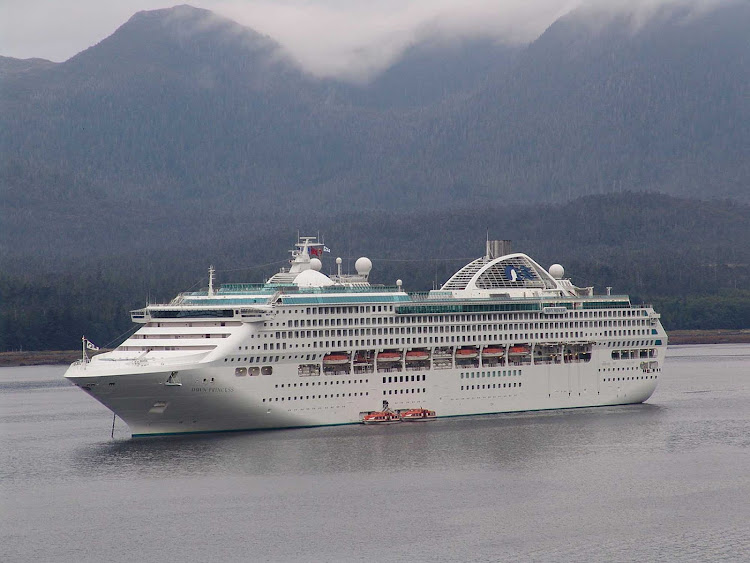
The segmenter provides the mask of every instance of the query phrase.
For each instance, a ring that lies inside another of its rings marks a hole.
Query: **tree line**
[[[333,253],[324,255],[324,273],[333,273],[335,256],[344,258],[344,271],[353,271],[354,260],[365,254],[375,263],[370,281],[389,285],[401,278],[407,291],[424,291],[440,285],[469,260],[483,255],[485,237],[513,239],[513,251],[525,252],[545,267],[561,262],[576,286],[592,286],[602,295],[610,285],[617,294],[629,294],[635,303],[654,303],[667,329],[748,328],[750,322],[750,207],[734,202],[702,202],[646,193],[583,197],[561,205],[521,205],[385,214],[378,210],[326,216],[312,214],[292,225],[281,217],[269,217],[262,229],[242,228],[244,222],[224,222],[205,229],[198,223],[190,231],[164,224],[159,238],[148,237],[148,244],[122,242],[98,245],[108,232],[91,233],[92,242],[83,253],[57,253],[52,249],[32,255],[4,255],[0,279],[0,350],[72,349],[78,345],[83,334],[102,346],[116,344],[131,327],[129,311],[150,302],[167,302],[179,292],[207,286],[207,266],[216,266],[219,283],[264,281],[284,265],[298,232],[315,236],[320,231]]]

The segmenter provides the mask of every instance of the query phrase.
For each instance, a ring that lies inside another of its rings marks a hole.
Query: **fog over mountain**
[[[372,3],[350,2],[235,2],[231,0],[217,3],[212,9],[273,37],[307,70],[316,75],[360,82],[367,82],[392,65],[407,49],[426,40],[439,41],[446,45],[468,39],[485,38],[504,45],[526,45],[538,38],[550,25],[566,14],[575,13],[593,26],[600,26],[615,18],[627,18],[630,31],[635,32],[648,22],[678,12],[686,19],[700,16],[726,2],[722,0],[538,0],[534,2],[519,0],[471,0],[460,2],[453,0],[419,0],[408,2],[382,2]]]
[[[679,9],[690,16],[699,15],[735,0],[538,0],[534,2],[519,0],[385,0],[378,2],[323,0],[312,2],[304,0],[195,0],[193,6],[210,10],[273,38],[307,71],[317,75],[361,82],[371,80],[398,60],[406,50],[427,40],[439,40],[446,44],[467,39],[487,39],[506,45],[526,45],[540,36],[547,27],[566,14],[576,11],[581,15],[585,13],[591,24],[598,25],[612,17],[627,16],[633,30],[656,17]],[[174,4],[169,0],[78,0],[73,3],[62,3],[51,0],[27,0],[6,2],[0,25],[0,54],[20,58],[39,57],[61,62],[101,40],[136,11],[168,8]]]
[[[420,213],[451,208],[517,203],[563,202],[582,195],[645,190],[685,197],[749,199],[750,95],[750,6],[739,2],[642,2],[625,10],[602,9],[597,3],[565,13],[527,46],[483,36],[459,38],[457,23],[450,41],[445,34],[424,35],[367,84],[323,78],[306,71],[277,40],[212,12],[185,6],[137,13],[107,38],[63,63],[0,58],[2,167],[0,171],[0,207],[5,218],[0,252],[23,255],[30,244],[64,255],[79,237],[96,236],[117,246],[120,234],[160,232],[164,238],[180,237],[186,228],[209,228],[217,221],[280,220],[292,225],[304,217],[366,210]],[[479,2],[466,13],[478,14],[490,4]]]

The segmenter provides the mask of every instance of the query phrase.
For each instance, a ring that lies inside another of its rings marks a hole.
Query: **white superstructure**
[[[356,260],[356,275],[342,275],[340,258],[335,275],[323,275],[320,257],[329,250],[312,237],[302,237],[292,252],[291,265],[262,284],[225,284],[214,290],[213,271],[206,291],[179,294],[170,304],[151,305],[131,313],[133,321],[143,325],[116,349],[72,364],[64,376],[101,402],[128,424],[134,436],[360,423],[364,415],[387,406],[395,411],[419,407],[435,410],[439,417],[645,402],[653,394],[665,355],[667,336],[652,306],[631,304],[628,296],[594,295],[592,289],[574,287],[557,263],[547,271],[525,254],[511,253],[508,241],[488,241],[486,255],[461,268],[440,289],[424,293],[406,293],[399,279],[395,286],[370,285],[371,262],[367,257]]]

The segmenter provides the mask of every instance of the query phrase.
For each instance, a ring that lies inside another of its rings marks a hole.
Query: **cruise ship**
[[[71,365],[64,377],[110,409],[128,425],[133,437],[162,435],[353,424],[380,410],[397,413],[413,409],[430,409],[437,418],[485,414],[641,403],[653,394],[663,365],[668,338],[652,306],[633,304],[626,295],[595,295],[592,288],[575,287],[558,263],[545,269],[525,254],[511,252],[510,241],[487,241],[485,255],[463,266],[441,288],[426,292],[406,292],[400,279],[393,285],[370,284],[372,261],[363,256],[355,261],[355,274],[342,274],[342,259],[330,260],[326,276],[322,259],[331,251],[314,237],[299,237],[288,266],[261,284],[229,283],[216,287],[212,268],[206,290],[178,294],[169,304],[151,304],[130,313],[139,328],[116,349],[88,358],[85,343],[83,359]]]

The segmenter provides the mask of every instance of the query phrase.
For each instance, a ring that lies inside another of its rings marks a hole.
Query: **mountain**
[[[52,68],[58,64],[41,58],[17,59],[8,57],[0,56],[0,78],[7,79],[13,79],[15,75],[33,73]]]
[[[435,116],[429,161],[439,164],[435,176],[457,175],[475,197],[482,195],[489,199],[499,192],[537,200],[566,200],[581,194],[645,189],[692,197],[732,197],[747,201],[750,194],[750,50],[750,3],[733,3],[697,17],[685,11],[665,10],[637,28],[626,16],[591,22],[591,15],[580,9],[557,21],[519,56],[513,73],[490,81],[485,87],[457,105],[451,117]]]
[[[242,183],[265,182],[273,187],[276,175],[289,182],[284,172],[266,164],[296,151],[296,143],[288,142],[293,128],[320,105],[320,96],[308,101],[304,93],[318,86],[282,56],[278,46],[271,40],[208,11],[182,6],[172,9],[138,13],[107,39],[51,70],[44,78],[37,75],[9,83],[3,92],[16,112],[5,112],[8,161],[33,174],[46,170],[70,177],[66,197],[81,189],[86,196],[91,189],[99,196],[128,201],[147,200],[163,201],[205,194],[208,186]],[[49,186],[44,187],[44,198],[49,197]],[[27,189],[20,197],[28,198]]]
[[[340,84],[336,86],[339,103],[382,110],[396,109],[403,110],[424,107],[453,98],[468,95],[485,84],[489,77],[500,78],[511,70],[518,54],[522,51],[521,47],[500,43],[490,38],[448,38],[440,36],[424,35],[406,49],[396,61],[366,84],[351,86]]]
[[[32,253],[67,258],[160,246],[162,241],[187,240],[218,228],[264,228],[269,224],[289,224],[369,210],[419,214],[519,202],[564,202],[586,194],[647,190],[680,196],[750,200],[750,92],[750,5],[728,1],[703,14],[667,9],[638,26],[626,15],[601,18],[580,9],[560,19],[527,47],[509,48],[480,38],[450,43],[425,36],[370,84],[358,86],[306,74],[272,39],[205,10],[185,6],[138,13],[105,40],[65,62],[0,60],[0,137],[3,157],[0,172],[0,257],[22,259]]]

